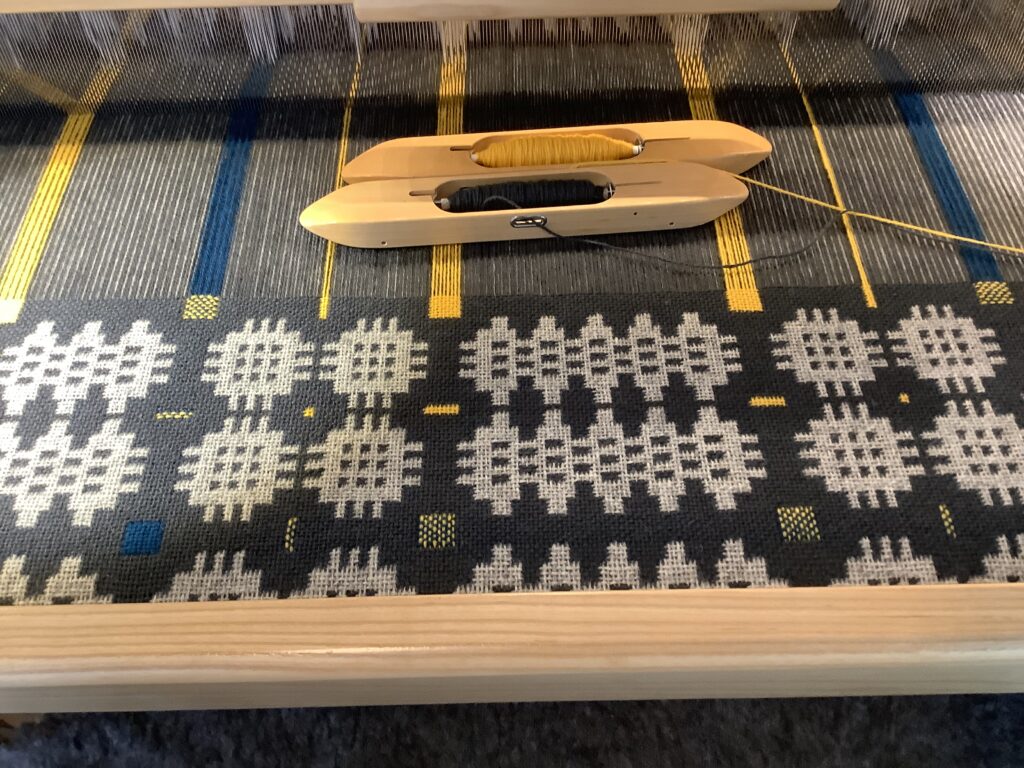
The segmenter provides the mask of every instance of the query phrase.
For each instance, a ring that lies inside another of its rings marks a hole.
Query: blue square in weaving
[[[124,531],[121,553],[125,555],[149,555],[158,553],[162,543],[164,524],[160,521],[135,521],[127,524]]]

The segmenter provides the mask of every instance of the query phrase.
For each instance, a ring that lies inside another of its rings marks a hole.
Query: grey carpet
[[[0,748],[0,765],[6,768],[155,766],[171,768],[190,766],[488,766],[647,768],[651,766],[782,766],[939,768],[1024,766],[1024,696],[929,697],[594,703],[563,703],[159,713],[50,716],[38,724],[23,726],[8,745]]]

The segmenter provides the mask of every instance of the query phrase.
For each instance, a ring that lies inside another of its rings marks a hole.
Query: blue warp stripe
[[[887,51],[875,51],[880,70],[886,78],[894,101],[915,143],[917,151],[941,207],[952,231],[957,235],[982,240],[986,239],[981,225],[920,91],[892,53]],[[986,248],[962,243],[959,247],[961,257],[973,282],[1004,281],[999,266],[992,252]]]
[[[257,64],[253,68],[240,93],[238,103],[229,118],[226,134],[205,217],[196,264],[189,287],[189,295],[219,295],[222,289],[253,142],[259,126],[261,101],[270,79],[271,67],[266,64]]]

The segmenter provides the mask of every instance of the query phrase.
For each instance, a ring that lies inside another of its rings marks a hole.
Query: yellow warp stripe
[[[26,299],[28,287],[37,269],[74,169],[93,120],[91,112],[67,117],[47,162],[17,233],[0,276],[0,299]]]
[[[79,159],[94,118],[92,111],[70,113],[66,118],[45,166],[0,273],[0,323],[12,323],[16,321],[27,297],[31,283],[37,271],[75,168]],[[101,67],[87,87],[82,100],[89,99],[89,104],[100,104],[120,71],[120,64]]]
[[[461,317],[461,244],[447,244],[433,246],[431,265],[430,293],[428,315],[431,319],[456,318]]]
[[[446,244],[433,246],[431,258],[430,294],[428,308],[428,317],[432,319],[461,318],[461,244]],[[466,55],[464,49],[445,48],[440,71],[438,99],[437,131],[438,135],[458,133],[462,131],[466,68]]]
[[[743,264],[750,261],[750,253],[741,215],[738,209],[732,209],[714,221],[720,262],[725,266],[740,264],[745,265],[723,270],[727,304],[730,311],[762,312],[763,307],[755,278],[752,264]],[[676,58],[685,89],[688,94],[690,108],[693,118],[701,120],[719,120],[711,89],[711,84],[701,56],[689,54],[678,43],[675,47]]]
[[[342,175],[347,156],[352,113],[353,107],[358,89],[361,70],[361,61],[357,59],[346,100],[343,116],[340,136],[334,188],[339,188],[343,185]],[[319,319],[326,320],[329,315],[336,245],[333,241],[327,241],[322,273],[322,279],[318,313]]]
[[[813,109],[791,56],[785,48],[780,45],[780,50],[789,70],[792,79],[799,93],[811,127],[822,165],[829,182],[836,204],[841,208],[846,208],[839,186],[838,181]],[[878,308],[877,300],[867,274],[859,244],[852,227],[850,216],[844,213],[842,217],[842,221],[860,283],[866,306],[870,308]]]
[[[454,404],[434,404],[428,405],[423,408],[423,415],[459,415],[460,411],[460,405],[456,403]]]

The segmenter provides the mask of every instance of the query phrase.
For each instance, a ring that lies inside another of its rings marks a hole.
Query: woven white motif
[[[19,447],[16,422],[8,422],[0,425],[0,496],[12,496],[16,527],[34,527],[41,515],[50,510],[56,496],[67,496],[74,526],[91,526],[96,512],[113,510],[120,496],[137,492],[148,449],[134,446],[135,434],[119,432],[119,420],[107,420],[85,442],[77,447],[65,421],[55,421],[47,432],[39,437],[30,446]]]
[[[379,517],[386,502],[400,502],[404,488],[420,484],[423,443],[407,441],[405,429],[391,427],[387,415],[376,421],[368,417],[361,419],[352,413],[343,428],[332,430],[321,444],[310,446],[306,468],[310,473],[303,478],[305,487],[318,490],[320,502],[335,505],[337,517],[362,517],[368,510],[373,517]]]
[[[877,333],[862,331],[857,321],[840,319],[836,309],[831,308],[825,313],[815,307],[809,316],[805,308],[797,309],[796,318],[783,324],[781,333],[771,335],[778,370],[792,370],[800,383],[814,383],[820,397],[827,397],[830,391],[837,397],[861,394],[861,383],[875,380],[874,369],[886,366]]]
[[[301,332],[287,329],[287,321],[280,318],[272,328],[270,319],[265,318],[256,326],[254,318],[246,320],[242,330],[229,332],[221,342],[211,344],[201,381],[213,383],[215,395],[228,397],[230,410],[254,410],[261,406],[266,410],[272,407],[274,397],[291,395],[296,383],[311,379],[313,343],[303,343]]]
[[[996,543],[996,551],[983,557],[984,575],[976,581],[996,581],[1019,582],[1024,581],[1024,534],[1019,534],[1014,537],[1012,549],[1009,537],[1005,536],[998,536]]]
[[[629,559],[627,544],[620,542],[608,544],[606,558],[599,568],[599,579],[595,588],[602,590],[639,589],[641,586],[640,571],[638,563]]]
[[[247,416],[240,419],[233,417],[226,419],[221,431],[206,434],[199,445],[186,448],[183,452],[185,461],[178,470],[180,479],[175,486],[175,490],[187,492],[188,504],[204,508],[204,522],[212,522],[220,511],[224,521],[233,521],[237,512],[241,521],[250,521],[255,505],[271,503],[275,490],[292,488],[297,462],[298,447],[285,444],[283,431],[270,430],[267,416],[254,421],[252,417]]]
[[[572,560],[571,552],[569,546],[565,544],[555,544],[551,546],[549,558],[540,568],[539,589],[546,591],[560,591],[577,590],[581,588],[581,575],[579,563]]]
[[[489,501],[494,514],[511,515],[513,502],[520,499],[523,486],[536,485],[539,497],[547,503],[549,514],[565,514],[578,482],[590,483],[596,496],[603,500],[606,513],[620,514],[635,482],[644,482],[664,513],[678,508],[678,498],[686,493],[685,480],[699,481],[707,494],[712,495],[720,509],[735,509],[737,495],[752,491],[752,480],[766,477],[756,437],[741,433],[735,421],[720,420],[714,407],[703,407],[691,432],[680,433],[660,408],[652,408],[638,436],[626,437],[609,409],[599,410],[595,425],[582,437],[573,437],[557,411],[547,411],[533,439],[522,438],[517,428],[510,425],[508,413],[496,413],[491,424],[477,429],[472,440],[459,444],[461,473],[457,482],[471,487],[474,498]]]
[[[716,586],[734,588],[741,587],[771,587],[786,586],[786,581],[770,578],[764,558],[746,555],[744,542],[740,539],[730,539],[723,543],[722,556],[716,564]]]
[[[503,592],[523,591],[523,568],[521,562],[512,559],[512,545],[502,544],[492,547],[492,558],[489,562],[476,565],[473,570],[473,578],[469,585],[463,587],[458,591],[476,593]]]
[[[42,592],[34,595],[28,595],[29,576],[24,571],[27,556],[21,555],[7,557],[0,569],[0,604],[51,605],[49,604],[112,603],[112,595],[97,593],[98,574],[82,574],[83,557],[79,555],[62,558],[57,570],[47,578]]]
[[[500,544],[492,546],[490,560],[475,565],[470,584],[461,588],[460,592],[498,592],[590,590],[631,590],[655,586],[659,588],[705,588],[784,587],[788,585],[787,580],[770,577],[765,558],[746,555],[744,542],[740,539],[730,539],[723,542],[721,555],[715,566],[715,580],[710,582],[700,579],[696,562],[687,559],[683,542],[676,541],[667,544],[664,557],[658,565],[656,585],[651,585],[644,579],[638,562],[630,557],[629,547],[625,542],[615,541],[607,545],[605,558],[599,567],[596,580],[583,582],[580,567],[567,544],[551,545],[549,558],[540,568],[539,577],[536,583],[525,581],[523,564],[513,556],[512,545]]]
[[[665,335],[647,314],[638,315],[623,336],[617,336],[600,315],[591,315],[576,337],[567,336],[552,316],[541,317],[530,335],[525,337],[509,326],[507,317],[493,317],[489,327],[479,330],[472,341],[462,343],[460,376],[473,380],[477,389],[491,394],[494,405],[507,406],[510,393],[518,389],[520,378],[528,378],[542,394],[546,405],[558,405],[573,376],[580,376],[599,405],[611,404],[613,391],[624,376],[630,376],[649,402],[661,402],[671,374],[679,374],[701,401],[714,399],[714,388],[727,383],[729,374],[740,371],[739,354],[734,336],[720,334],[716,326],[703,323],[696,313],[686,313],[672,334]]]
[[[994,376],[996,366],[1005,364],[999,345],[994,341],[995,333],[991,329],[979,328],[971,318],[957,316],[949,306],[938,308],[930,305],[923,309],[915,305],[911,310],[911,316],[902,320],[896,329],[888,334],[898,358],[898,365],[913,367],[919,377],[935,381],[944,394],[954,390],[960,393],[985,391],[983,380]]]
[[[1024,431],[1018,425],[1013,414],[1000,415],[995,413],[990,402],[980,403],[980,409],[972,402],[946,404],[946,414],[936,418],[933,431],[923,433],[923,438],[930,443],[927,448],[928,455],[940,460],[935,469],[937,473],[954,476],[959,486],[965,490],[976,492],[983,503],[990,506],[997,502],[1006,506],[1024,498]]]
[[[262,571],[245,569],[245,550],[234,553],[230,567],[225,567],[226,551],[217,551],[208,566],[208,552],[202,552],[196,555],[192,570],[176,573],[167,592],[155,596],[152,602],[180,602],[193,601],[269,599],[277,596],[275,592],[265,592],[262,588]]]
[[[932,557],[919,557],[914,555],[908,538],[900,537],[898,554],[894,555],[890,536],[881,536],[877,542],[877,555],[873,550],[871,539],[865,538],[860,540],[862,555],[856,558],[848,558],[846,565],[846,579],[833,581],[837,585],[884,585],[934,583],[939,581]]]
[[[342,557],[343,549],[339,548],[331,550],[327,566],[313,569],[310,574],[307,589],[292,594],[296,597],[324,597],[411,594],[413,590],[406,589],[400,590],[397,586],[397,569],[393,566],[380,566],[379,561],[379,547],[373,546],[368,549],[365,564],[360,566],[361,548],[353,548],[348,551],[346,563],[342,566]]]
[[[54,322],[42,322],[17,345],[4,348],[0,353],[0,398],[5,403],[5,416],[20,416],[27,403],[37,399],[43,387],[52,387],[57,415],[71,415],[77,402],[86,398],[92,387],[99,387],[111,414],[123,414],[129,399],[146,397],[151,386],[167,382],[167,373],[176,346],[164,343],[161,333],[150,332],[148,321],[137,321],[116,342],[108,342],[98,321],[87,323],[66,342],[61,342],[54,330]]]
[[[665,554],[657,569],[657,587],[664,589],[694,588],[701,586],[697,563],[688,559],[683,541],[668,542],[665,548]]]
[[[864,499],[872,509],[883,504],[895,507],[897,491],[911,491],[911,478],[925,473],[918,461],[919,455],[910,432],[896,432],[887,418],[870,416],[865,404],[858,404],[855,410],[843,403],[838,412],[830,405],[826,407],[823,418],[811,421],[807,432],[796,435],[796,441],[807,445],[799,454],[808,464],[803,471],[808,476],[821,478],[830,492],[845,494],[850,505],[859,509]]]
[[[425,379],[426,373],[427,343],[416,341],[412,331],[399,329],[397,319],[375,318],[370,326],[365,319],[359,319],[356,329],[343,332],[337,342],[325,344],[319,379],[331,382],[337,393],[351,395],[348,409],[379,407],[389,409],[393,395],[408,392],[412,381]]]

